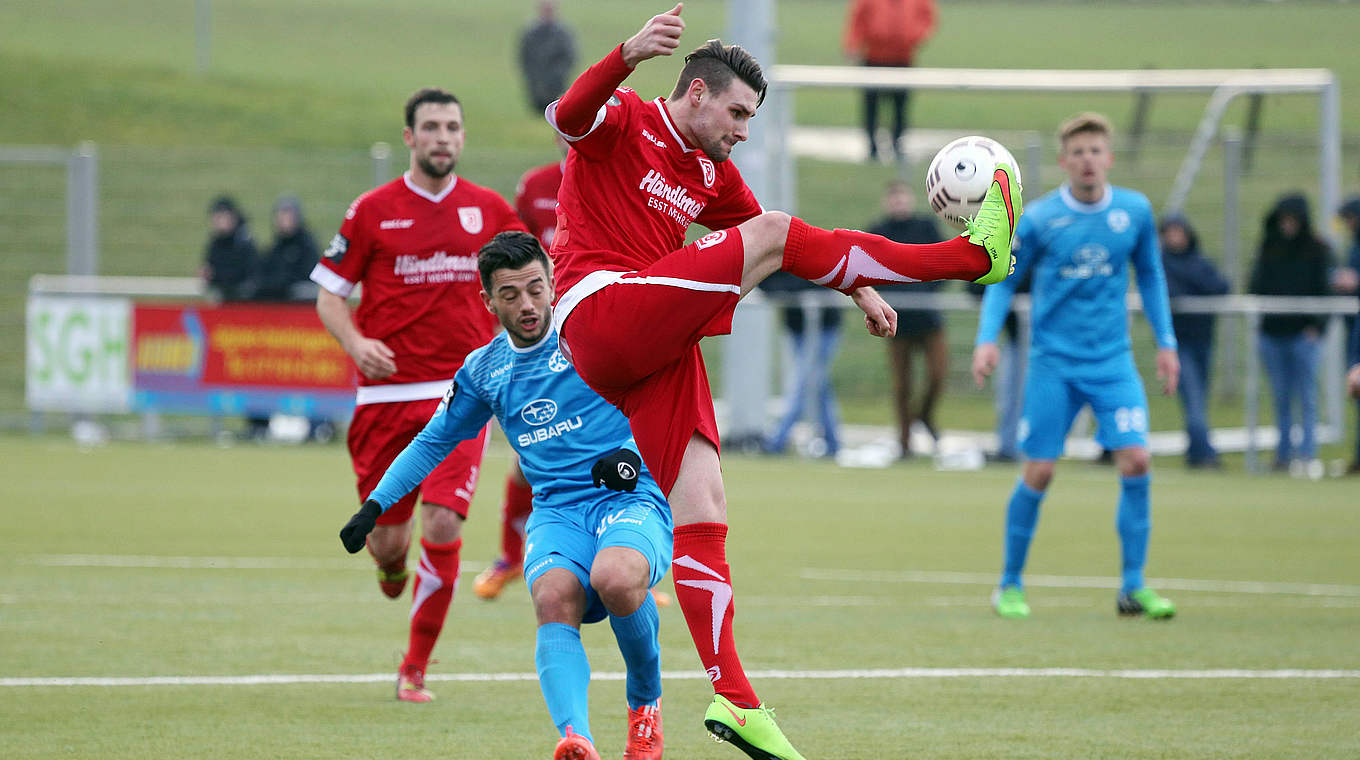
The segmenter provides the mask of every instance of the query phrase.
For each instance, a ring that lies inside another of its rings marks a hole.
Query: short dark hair
[[[551,278],[551,263],[536,237],[526,232],[513,230],[498,233],[480,249],[477,260],[480,279],[484,290],[490,293],[492,277],[495,272],[502,269],[520,269],[536,261],[542,264],[545,272]]]
[[[715,92],[724,92],[735,78],[739,78],[758,94],[757,107],[762,103],[766,93],[767,83],[760,65],[753,55],[738,45],[724,45],[720,39],[712,39],[688,54],[672,95],[673,99],[682,96],[694,79],[701,79]]]
[[[404,107],[405,125],[409,128],[414,128],[415,113],[419,106],[426,103],[447,104],[452,103],[461,106],[459,99],[451,93],[441,88],[433,87],[428,87],[418,90],[408,98]]]

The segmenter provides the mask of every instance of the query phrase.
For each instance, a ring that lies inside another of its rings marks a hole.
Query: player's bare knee
[[[565,570],[551,570],[536,579],[532,587],[531,596],[539,625],[550,623],[579,624],[584,614],[584,591],[574,575]]]
[[[646,560],[637,552],[620,548],[613,551],[607,549],[599,554],[592,565],[590,579],[591,585],[611,614],[620,615],[629,615],[641,605],[647,592],[648,568]]]
[[[1122,477],[1137,477],[1145,475],[1149,472],[1151,463],[1150,454],[1146,448],[1140,447],[1134,447],[1121,450],[1116,454],[1117,466]]]
[[[434,544],[446,544],[458,540],[461,536],[461,530],[464,520],[458,513],[445,506],[426,503],[422,505],[421,515],[422,525],[422,535],[425,540]]]
[[[1052,481],[1054,473],[1054,463],[1050,461],[1030,461],[1025,464],[1023,471],[1022,478],[1026,485],[1032,489],[1041,492],[1046,490]]]
[[[754,259],[765,261],[781,258],[792,218],[789,214],[781,211],[767,211],[743,223],[739,228],[746,251],[748,262]]]

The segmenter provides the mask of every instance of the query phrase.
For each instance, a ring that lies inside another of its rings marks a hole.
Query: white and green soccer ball
[[[997,164],[1003,162],[1012,167],[1016,184],[1021,185],[1020,169],[1011,153],[1000,143],[988,137],[974,135],[956,139],[943,147],[932,160],[926,174],[926,198],[931,208],[942,221],[956,230],[964,230],[964,220],[976,214],[992,181],[993,173]]]

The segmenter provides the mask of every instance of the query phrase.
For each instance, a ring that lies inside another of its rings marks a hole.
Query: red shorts
[[[357,479],[360,501],[367,498],[396,457],[426,425],[440,402],[436,399],[357,405],[349,428],[347,441]],[[485,426],[476,438],[461,442],[411,493],[404,496],[378,518],[379,525],[402,524],[410,520],[418,496],[426,504],[447,507],[466,519],[489,436]]]
[[[666,256],[641,271],[626,274],[580,301],[568,314],[560,336],[579,375],[599,394],[620,409],[628,418],[643,459],[665,494],[674,485],[685,449],[695,432],[719,446],[719,437],[708,378],[698,343],[703,337],[730,333],[733,312],[739,300],[744,248],[738,230],[730,229],[710,234]]]

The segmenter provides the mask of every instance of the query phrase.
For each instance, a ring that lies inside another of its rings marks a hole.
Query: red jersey
[[[683,246],[689,226],[695,222],[714,230],[735,226],[763,212],[735,166],[730,161],[715,163],[698,149],[689,145],[679,134],[662,99],[643,101],[631,88],[619,87],[602,107],[589,132],[579,138],[563,134],[571,144],[558,200],[558,224],[552,250],[555,267],[556,292],[560,298],[583,277],[596,270],[631,271],[646,267],[668,253]],[[547,118],[556,129],[556,102],[548,107]]]
[[[546,250],[550,251],[557,223],[557,194],[562,181],[565,161],[560,161],[531,169],[522,176],[517,187],[514,205],[519,218],[528,228],[529,232],[539,239]]]
[[[438,196],[421,189],[404,176],[361,195],[351,204],[338,234],[333,238],[311,276],[323,289],[346,298],[358,283],[363,285],[360,303],[355,313],[356,325],[365,336],[383,341],[395,354],[396,373],[379,381],[360,376],[359,403],[414,400],[441,396],[468,353],[492,339],[497,322],[482,304],[476,259],[479,248],[501,230],[525,230],[508,204],[495,192],[458,177]],[[364,386],[392,386],[365,392]]]

